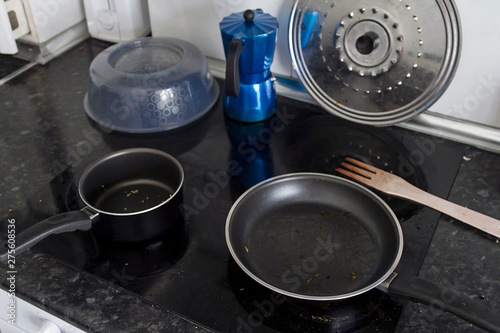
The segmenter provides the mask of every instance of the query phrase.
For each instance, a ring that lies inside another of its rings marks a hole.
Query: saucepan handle
[[[98,221],[100,215],[87,207],[81,210],[69,212],[56,215],[37,223],[12,237],[3,237],[0,241],[0,261],[4,261],[8,259],[10,255],[17,255],[25,251],[48,236],[54,234],[77,231],[75,230],[89,230],[94,222]]]
[[[429,305],[449,312],[485,330],[492,332],[500,332],[500,313],[489,308],[467,297],[461,293],[448,287],[445,288],[425,279],[394,274],[393,278],[388,287],[388,293],[392,295],[406,298],[416,302]]]

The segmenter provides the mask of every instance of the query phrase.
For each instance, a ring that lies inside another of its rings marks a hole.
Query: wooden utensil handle
[[[404,188],[402,186],[395,195],[424,205],[434,209],[458,220],[474,227],[494,236],[500,239],[500,221],[467,208],[461,206],[433,195],[418,188],[408,183]]]

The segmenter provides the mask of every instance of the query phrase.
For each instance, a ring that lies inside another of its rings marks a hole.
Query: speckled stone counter
[[[2,224],[13,218],[22,221],[31,203],[27,201],[67,167],[79,168],[112,149],[92,130],[83,108],[83,99],[87,89],[88,69],[93,58],[110,44],[94,40],[88,40],[44,66],[37,65],[15,78],[0,86],[0,202],[0,220]],[[128,291],[36,251],[28,251],[17,258],[17,295],[35,305],[89,332],[209,332],[211,329],[175,313],[169,309],[158,306]],[[500,245],[497,240],[445,216],[441,216],[419,276],[454,288],[492,308],[500,309]],[[500,218],[500,155],[457,144],[458,149],[464,156],[448,199],[493,217]],[[407,302],[395,332],[483,332],[460,319],[430,307]],[[0,75],[5,75],[23,66],[24,62],[2,56]],[[5,290],[7,266],[0,262],[0,285]]]
[[[418,276],[437,282],[446,287],[452,288],[467,295],[471,299],[477,300],[494,309],[500,309],[500,245],[497,239],[476,230],[446,216],[442,216],[440,220],[424,263]],[[482,151],[469,146],[465,151],[463,162],[457,176],[448,200],[495,218],[500,219],[500,155]],[[483,332],[483,331],[451,315],[427,306],[410,303],[405,310],[399,324],[400,332],[436,332],[435,322],[439,322],[441,332]]]

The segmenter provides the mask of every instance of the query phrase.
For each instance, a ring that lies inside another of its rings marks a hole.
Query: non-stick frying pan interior
[[[285,295],[306,299],[327,300],[341,299],[359,294],[376,286],[386,279],[398,263],[402,249],[402,232],[396,217],[384,202],[374,194],[357,184],[335,176],[309,173],[301,173],[282,176],[260,183],[241,196],[234,205],[229,214],[226,227],[226,236],[229,248],[237,263],[253,278],[262,284]]]

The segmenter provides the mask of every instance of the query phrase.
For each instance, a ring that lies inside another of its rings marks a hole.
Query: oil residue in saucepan
[[[89,196],[90,200],[94,207],[105,212],[116,213],[134,213],[143,211],[155,207],[169,199],[173,195],[174,191],[164,184],[153,180],[141,180],[139,181],[129,181],[120,183],[110,186],[101,185],[101,187],[95,191],[93,195]]]
[[[270,284],[291,292],[317,296],[323,296],[344,294],[364,288],[373,276],[379,260],[380,251],[375,240],[354,213],[309,204],[303,206],[297,205],[276,210],[259,223],[245,249],[253,265],[252,269],[260,276],[265,272],[264,279]]]

